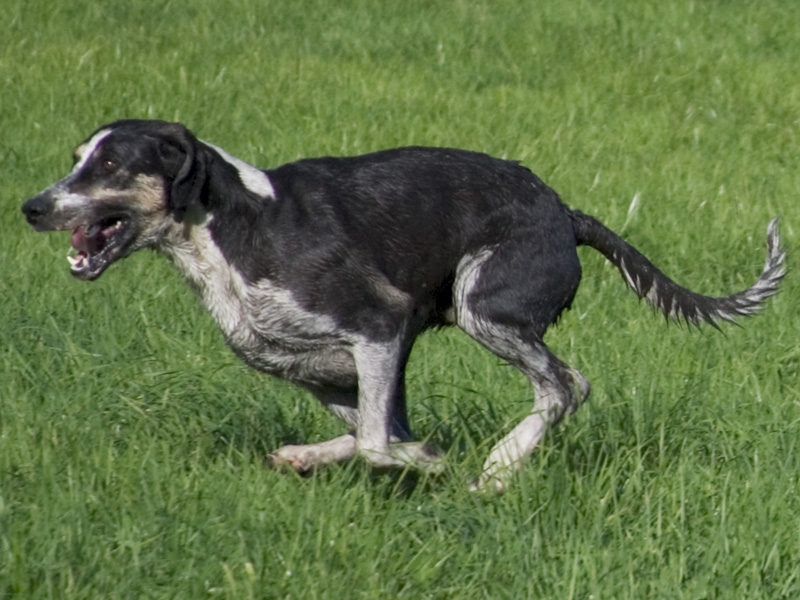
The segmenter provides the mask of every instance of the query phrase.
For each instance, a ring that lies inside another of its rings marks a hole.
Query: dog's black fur
[[[351,433],[320,445],[284,447],[271,456],[274,464],[288,464],[299,470],[361,454],[377,466],[413,464],[435,468],[437,457],[425,446],[413,443],[406,415],[403,371],[415,337],[426,328],[454,324],[527,375],[536,389],[535,411],[500,442],[487,460],[479,485],[502,488],[508,475],[536,445],[546,429],[586,398],[590,385],[577,370],[562,363],[545,347],[541,337],[573,300],[582,274],[576,248],[586,244],[606,255],[636,293],[672,319],[712,323],[754,313],[777,289],[785,271],[775,221],[769,226],[767,262],[759,280],[749,289],[724,298],[703,297],[672,282],[640,253],[593,217],[571,209],[533,173],[516,163],[462,150],[414,147],[394,149],[356,157],[307,159],[262,172],[197,139],[180,124],[126,119],[97,129],[77,150],[75,168],[68,176],[26,202],[22,211],[37,230],[73,229],[73,275],[95,280],[113,262],[145,246],[161,250],[173,260],[202,297],[235,352],[253,367],[290,380],[308,389],[353,429]]]

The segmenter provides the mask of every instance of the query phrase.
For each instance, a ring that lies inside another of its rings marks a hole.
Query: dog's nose
[[[31,198],[24,203],[22,207],[22,212],[24,213],[28,223],[35,226],[38,222],[52,210],[53,203],[51,198],[45,194],[40,194]]]

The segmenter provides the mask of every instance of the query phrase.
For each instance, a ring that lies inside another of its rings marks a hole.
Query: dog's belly
[[[275,342],[260,340],[246,344],[236,343],[229,339],[232,349],[247,365],[257,370],[303,386],[322,387],[330,387],[342,389],[355,389],[357,385],[357,374],[354,360],[351,353],[342,345],[337,343],[299,344],[292,344],[285,341]]]
[[[204,249],[215,259],[207,262],[226,266],[221,271],[222,275],[194,277],[192,269],[184,269],[188,277],[197,287],[205,304],[220,327],[228,344],[241,360],[254,369],[307,387],[326,387],[352,390],[357,388],[357,373],[346,335],[331,317],[305,309],[295,299],[289,290],[279,287],[269,280],[263,279],[254,283],[248,282],[219,255],[215,245],[209,242]]]

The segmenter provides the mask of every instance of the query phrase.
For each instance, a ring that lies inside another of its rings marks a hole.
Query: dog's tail
[[[573,225],[578,245],[587,245],[601,252],[620,272],[627,283],[640,298],[644,298],[649,304],[663,313],[666,318],[688,323],[697,326],[704,321],[717,328],[720,321],[734,321],[736,317],[750,315],[758,312],[768,298],[776,294],[780,283],[785,274],[785,251],[781,248],[776,216],[770,223],[767,232],[767,260],[759,279],[749,289],[724,297],[708,297],[693,292],[673,282],[636,249],[596,219],[579,211],[573,211]]]

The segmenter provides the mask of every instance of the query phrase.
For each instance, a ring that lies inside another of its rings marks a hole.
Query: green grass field
[[[0,255],[0,598],[117,598],[478,599],[564,598],[599,599],[800,598],[800,357],[797,277],[792,270],[800,220],[800,12],[788,1],[476,0],[382,2],[303,0],[173,0],[113,2],[5,0],[0,16],[0,201],[4,216]],[[552,433],[503,497],[472,495],[466,489],[494,440],[531,409],[531,391],[523,378],[455,330],[424,335],[413,353],[407,381],[415,430],[447,450],[447,473],[435,481],[373,474],[359,461],[302,478],[265,469],[265,453],[283,443],[315,442],[342,433],[342,427],[300,390],[246,369],[227,349],[216,327],[170,264],[152,253],[141,253],[114,266],[96,284],[79,283],[68,274],[69,234],[34,235],[18,211],[22,201],[67,172],[73,146],[101,124],[124,116],[181,120],[203,138],[256,165],[272,166],[304,156],[357,153],[404,144],[459,146],[521,160],[561,193],[567,204],[595,215],[624,235],[676,280],[709,295],[730,293],[754,282],[763,263],[765,226],[778,213],[791,267],[781,295],[760,316],[719,331],[668,326],[626,289],[617,272],[590,249],[582,253],[584,280],[572,311],[548,335],[549,346],[593,381],[592,401]]]

